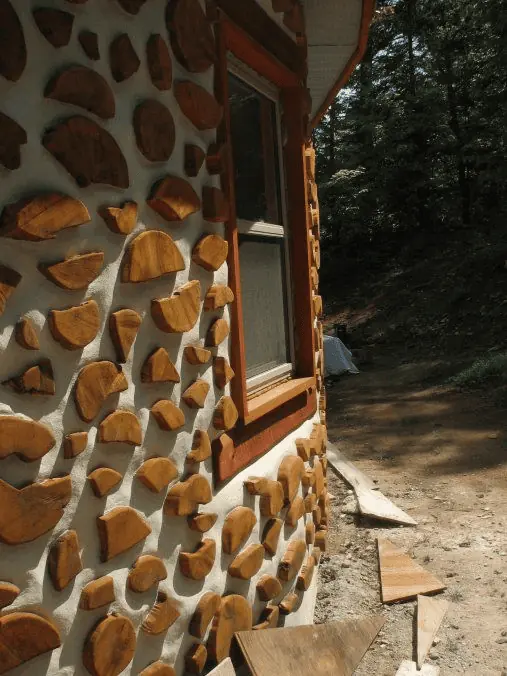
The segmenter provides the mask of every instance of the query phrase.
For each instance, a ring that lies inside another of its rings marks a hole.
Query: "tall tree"
[[[401,237],[431,237],[433,233],[465,227],[484,229],[505,216],[507,199],[507,0],[386,0],[378,3],[380,18],[373,24],[365,58],[315,134],[319,165],[324,236],[327,240],[326,254],[328,258],[340,257],[344,268],[365,254],[373,264],[377,257],[392,254]]]

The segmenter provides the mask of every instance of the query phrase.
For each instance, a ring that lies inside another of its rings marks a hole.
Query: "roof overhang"
[[[375,8],[375,0],[304,0],[306,23],[306,33],[308,48],[308,85],[312,98],[311,127],[318,125],[340,90],[347,82],[356,66],[362,58],[366,49],[369,29]]]

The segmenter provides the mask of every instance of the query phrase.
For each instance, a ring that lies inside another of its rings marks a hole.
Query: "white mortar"
[[[16,486],[67,473],[72,475],[73,497],[53,532],[18,547],[0,546],[0,580],[11,581],[23,590],[9,609],[40,609],[52,616],[62,634],[63,647],[9,673],[29,676],[86,675],[81,656],[86,635],[106,610],[88,612],[77,610],[82,587],[94,578],[108,574],[114,576],[116,601],[112,608],[131,618],[137,629],[155,599],[156,591],[136,595],[125,589],[128,570],[141,552],[159,554],[168,568],[168,579],[159,586],[181,601],[181,617],[164,637],[150,637],[139,631],[136,655],[124,674],[137,674],[152,661],[162,658],[182,673],[184,654],[195,640],[187,635],[188,622],[203,591],[240,592],[253,604],[255,622],[264,606],[255,597],[256,580],[264,573],[275,573],[288,539],[304,536],[303,520],[296,529],[284,529],[276,557],[266,559],[257,576],[248,582],[227,578],[226,570],[233,557],[221,554],[220,537],[225,514],[241,503],[251,507],[259,514],[258,501],[243,489],[243,480],[252,474],[275,478],[282,457],[295,451],[294,438],[311,434],[310,420],[220,490],[204,511],[218,512],[219,520],[206,536],[217,539],[217,556],[213,570],[201,583],[182,578],[177,565],[179,548],[193,550],[200,538],[187,527],[185,518],[163,518],[162,509],[165,493],[153,495],[133,477],[144,460],[155,455],[170,456],[182,474],[194,429],[210,429],[214,405],[223,393],[214,387],[211,366],[193,367],[183,361],[183,347],[203,338],[216,313],[204,313],[193,330],[181,336],[160,333],[149,314],[151,298],[167,295],[189,279],[200,279],[203,295],[212,283],[227,283],[226,264],[214,275],[189,262],[192,248],[203,232],[223,233],[223,226],[205,223],[198,213],[179,225],[169,226],[144,203],[153,183],[166,173],[184,177],[184,144],[194,142],[206,149],[215,133],[197,131],[179,110],[172,92],[159,92],[149,81],[144,47],[150,34],[159,32],[168,43],[164,22],[165,0],[151,0],[136,17],[127,16],[113,0],[97,0],[80,6],[48,0],[44,3],[76,14],[70,46],[56,51],[37,30],[30,10],[40,2],[14,3],[23,25],[28,47],[28,65],[18,84],[0,80],[1,109],[27,129],[28,143],[22,149],[22,167],[16,171],[0,170],[0,206],[37,191],[56,190],[83,200],[92,215],[92,223],[59,234],[55,240],[37,243],[0,239],[0,262],[17,270],[23,277],[0,320],[0,381],[17,374],[41,357],[50,357],[55,372],[56,397],[19,396],[1,387],[0,412],[29,416],[51,426],[57,446],[38,463],[26,464],[12,456],[0,463],[0,477]],[[40,143],[44,130],[57,120],[76,113],[94,117],[76,108],[44,99],[41,94],[52,75],[65,65],[82,64],[99,71],[113,87],[118,111],[113,121],[98,121],[116,138],[128,162],[131,185],[125,192],[99,185],[81,189]],[[107,326],[110,312],[122,307],[134,308],[144,319],[125,369],[130,389],[108,401],[91,425],[84,424],[77,415],[72,394],[75,378],[83,365],[97,359],[116,359]],[[173,236],[188,266],[176,275],[140,285],[122,284],[117,279],[125,248],[135,234],[156,226]],[[168,164],[148,164],[136,148],[131,119],[136,103],[147,97],[158,99],[171,109],[176,125],[176,147]],[[95,518],[118,505],[129,505],[142,512],[153,531],[145,542],[107,563],[101,563]],[[68,352],[52,339],[47,323],[48,310],[64,308],[92,298],[98,303],[103,324],[97,338],[81,352]],[[85,292],[71,292],[57,288],[37,271],[37,264],[92,250],[105,251],[104,271]],[[149,415],[150,406],[161,396],[180,402],[180,393],[199,375],[212,385],[204,409],[194,412],[182,404],[187,419],[184,430],[176,434],[161,431]],[[84,569],[64,592],[55,592],[45,568],[49,545],[68,528],[78,530]],[[134,450],[128,445],[95,443],[98,423],[117,406],[135,411],[141,422],[145,443]],[[115,84],[109,72],[108,45],[119,32],[127,32],[142,62],[138,72],[124,83]],[[157,346],[165,346],[181,375],[181,386],[142,386],[139,376],[144,359]],[[98,206],[119,204],[132,199],[139,204],[139,222],[133,235],[127,238],[111,233],[97,213]],[[118,489],[102,500],[95,497],[85,477],[99,465],[108,465],[125,475]],[[40,332],[41,351],[28,353],[16,344],[13,333],[16,321],[27,313]],[[64,460],[61,445],[64,435],[77,430],[89,430],[88,450],[73,461]],[[83,53],[76,37],[83,28],[98,31],[102,60],[91,63]],[[314,584],[299,611],[287,618],[287,624],[312,622],[315,595]],[[189,75],[173,57],[174,79],[192,79],[212,91],[213,73]],[[199,195],[204,185],[219,184],[203,170],[197,179],[188,179]],[[266,519],[259,521],[248,542],[257,542]],[[212,481],[210,461],[199,470]],[[228,355],[227,341],[218,348],[219,355]]]

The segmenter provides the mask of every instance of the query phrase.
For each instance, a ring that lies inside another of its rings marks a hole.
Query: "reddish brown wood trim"
[[[289,229],[291,237],[291,265],[294,289],[295,309],[294,316],[296,327],[296,377],[314,376],[315,371],[314,340],[311,280],[310,246],[308,236],[308,214],[306,165],[305,160],[305,136],[303,123],[304,115],[304,92],[302,88],[283,90],[284,118],[287,130],[287,141],[285,149],[285,169],[287,182]]]
[[[251,35],[230,21],[224,18],[222,23],[227,49],[233,53],[238,59],[246,63],[264,77],[281,88],[299,86],[301,79],[299,75],[274,59],[271,50],[272,46],[266,38],[261,45],[253,40]]]
[[[247,411],[246,374],[246,364],[243,328],[243,316],[240,277],[238,232],[236,216],[234,175],[230,168],[233,166],[230,122],[227,57],[227,46],[224,30],[224,22],[220,21],[216,27],[218,58],[215,70],[215,93],[218,101],[223,105],[224,111],[223,122],[217,132],[217,140],[226,144],[227,152],[227,169],[222,175],[222,189],[227,198],[230,208],[230,217],[225,226],[229,250],[227,262],[229,271],[229,285],[235,295],[235,302],[230,306],[231,338],[231,365],[236,375],[231,382],[231,394],[241,418],[245,418]]]
[[[262,97],[261,102],[262,134],[263,160],[265,180],[267,211],[268,221],[274,223],[280,222],[280,211],[277,196],[277,174],[275,164],[274,148],[276,143],[273,131],[272,110],[272,103],[267,99]]]
[[[304,77],[304,57],[296,42],[277,24],[255,0],[215,0],[215,5],[222,9],[234,23],[249,35],[258,45],[262,45],[282,64],[290,71]]]
[[[248,399],[248,412],[244,422],[248,424],[257,420],[267,413],[299,395],[305,391],[310,391],[316,387],[315,378],[311,377],[290,380],[275,386],[267,392]]]
[[[222,450],[220,442],[215,443],[215,481],[220,482],[226,480],[255,459],[266,452],[315,413],[317,406],[315,388],[312,384],[302,392],[296,388],[289,397],[267,397],[262,407],[262,416],[250,415],[246,384],[246,366],[239,261],[238,233],[235,209],[235,193],[229,107],[227,52],[231,51],[247,65],[280,86],[289,139],[285,151],[285,156],[291,242],[291,264],[294,274],[296,317],[296,374],[298,378],[310,378],[314,376],[313,325],[310,270],[310,252],[307,231],[307,214],[304,118],[304,90],[297,77],[280,64],[243,31],[218,12],[214,15],[218,49],[215,90],[217,98],[224,106],[224,122],[218,130],[218,141],[226,144],[228,149],[228,167],[222,178],[222,187],[231,205],[230,218],[226,225],[226,235],[229,245],[229,285],[235,293],[235,302],[230,306],[231,326],[231,364],[236,374],[231,383],[231,393],[240,415],[238,425],[230,435],[232,442]]]
[[[213,442],[214,479],[216,484],[221,483],[229,479],[242,469],[268,451],[285,437],[304,423],[308,419],[314,415],[317,409],[317,400],[315,390],[305,392],[255,422],[248,425],[239,425],[229,434],[235,446],[222,448],[218,439]]]
[[[335,84],[311,121],[311,129],[315,128],[320,122],[333,102],[339,92],[346,84],[357,65],[363,57],[366,50],[369,31],[375,8],[376,0],[363,0],[362,9],[362,15],[359,33],[358,46],[350,58]]]

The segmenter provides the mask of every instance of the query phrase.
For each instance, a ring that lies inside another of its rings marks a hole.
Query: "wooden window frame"
[[[230,306],[231,328],[231,364],[236,374],[231,383],[231,394],[239,413],[238,424],[228,435],[233,443],[224,444],[224,439],[215,441],[214,466],[216,482],[223,482],[266,452],[315,413],[317,409],[315,369],[314,322],[310,268],[311,264],[308,230],[308,208],[306,191],[305,140],[305,128],[304,124],[306,93],[299,73],[291,70],[274,56],[276,49],[270,50],[270,39],[264,40],[262,45],[215,6],[213,13],[217,43],[217,60],[215,70],[215,92],[224,109],[224,120],[218,131],[218,141],[227,147],[227,170],[222,177],[222,188],[230,204],[230,217],[225,227],[229,250],[229,284],[235,294],[235,302]],[[240,277],[238,231],[235,206],[235,185],[232,170],[232,152],[228,92],[228,53],[279,87],[287,138],[284,149],[284,157],[288,220],[290,236],[290,265],[294,272],[293,279],[295,346],[295,370],[293,379],[276,384],[262,393],[248,397],[246,385],[246,369]]]
[[[290,238],[285,186],[285,170],[283,158],[282,129],[282,113],[279,87],[261,77],[232,55],[227,65],[230,74],[261,95],[261,102],[269,105],[268,124],[271,134],[270,145],[266,138],[264,125],[262,129],[263,143],[265,190],[271,189],[273,201],[271,205],[267,194],[267,208],[272,207],[275,211],[266,216],[266,220],[262,222],[257,219],[250,220],[239,218],[237,212],[235,222],[238,232],[240,249],[243,238],[253,237],[266,244],[275,241],[281,247],[282,265],[282,275],[284,279],[283,295],[285,318],[284,324],[287,352],[285,362],[264,370],[254,375],[247,374],[246,384],[248,413],[245,414],[245,421],[250,422],[254,413],[249,401],[255,393],[259,394],[294,376],[295,352],[293,324],[294,311],[290,245]],[[262,113],[265,117],[261,124],[264,124],[268,108],[262,106]],[[274,126],[271,117],[273,110],[274,105],[276,120]],[[273,156],[272,147],[275,143],[277,151]],[[232,152],[234,156],[234,148],[232,143]],[[243,267],[240,261],[240,272]]]

